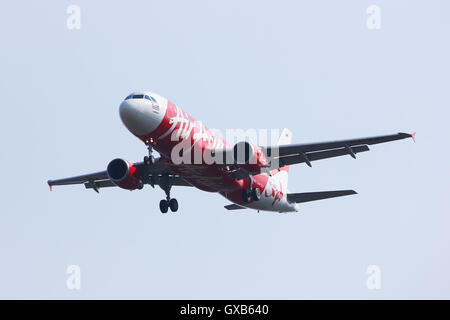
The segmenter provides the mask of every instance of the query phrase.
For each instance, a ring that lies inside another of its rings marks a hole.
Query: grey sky
[[[0,298],[446,298],[450,298],[449,172],[449,68],[449,1],[122,1],[67,1],[6,1],[0,12],[0,57],[2,109],[1,147],[0,287]],[[115,188],[101,191],[99,195],[80,186],[55,188],[50,194],[45,180],[102,170],[114,156],[139,161],[146,153],[145,146],[128,132],[119,119],[118,105],[129,92],[148,88],[166,97],[211,128],[290,128],[296,142],[310,142],[384,134],[417,131],[417,143],[402,141],[375,146],[354,160],[349,157],[315,162],[312,168],[300,164],[291,168],[289,186],[290,192],[355,189],[359,195],[304,204],[298,214],[258,213],[248,210],[235,214],[222,209],[228,202],[219,195],[175,187],[172,192],[181,205],[177,214],[162,215],[157,207],[163,190],[147,188],[132,192]],[[81,291],[66,289],[66,267],[73,264],[81,266]],[[382,290],[366,289],[366,267],[373,264],[381,267]],[[81,30],[66,29],[66,8],[73,3],[81,7]],[[381,7],[381,30],[366,29],[366,8],[373,3]]]

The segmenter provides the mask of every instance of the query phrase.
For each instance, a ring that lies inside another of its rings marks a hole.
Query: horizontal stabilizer
[[[247,209],[244,207],[240,206],[236,204],[232,204],[224,206],[227,210],[232,210]]]
[[[325,199],[337,197],[351,195],[356,194],[358,193],[353,190],[340,190],[336,191],[329,191],[317,192],[299,193],[295,193],[287,194],[287,200],[292,203],[300,203],[312,201]]]

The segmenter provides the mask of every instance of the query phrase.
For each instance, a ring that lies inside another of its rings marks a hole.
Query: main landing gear
[[[248,179],[249,179],[249,189],[243,189],[242,192],[242,199],[245,203],[249,203],[252,198],[253,200],[254,201],[259,201],[261,197],[261,193],[259,189],[257,188],[252,188],[253,180],[252,176],[250,175]]]
[[[160,186],[166,194],[166,199],[161,200],[159,204],[160,210],[163,214],[167,213],[169,208],[172,212],[176,212],[178,209],[178,201],[174,198],[170,198],[170,193],[171,187],[170,178],[167,176],[165,176],[160,179]]]
[[[169,207],[172,212],[176,212],[178,209],[178,203],[176,199],[174,198],[167,200],[161,200],[159,204],[160,210],[164,215],[166,212],[167,214]]]
[[[168,212],[169,208],[172,212],[176,212],[178,209],[178,201],[174,198],[170,198],[170,192],[172,184],[168,175],[164,175],[159,180],[159,185],[166,194],[166,199],[161,200],[159,204],[160,211],[164,214]],[[148,156],[145,156],[143,160],[145,165],[148,167],[155,164],[155,159],[152,153],[154,145],[153,139],[151,139],[144,142],[147,147],[148,151]]]

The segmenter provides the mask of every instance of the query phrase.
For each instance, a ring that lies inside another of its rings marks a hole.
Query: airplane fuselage
[[[151,142],[154,149],[158,151],[170,169],[195,187],[203,191],[219,193],[234,203],[239,205],[258,210],[282,212],[298,211],[298,204],[287,202],[287,190],[283,190],[283,185],[280,178],[288,173],[288,167],[272,170],[270,174],[263,172],[252,176],[252,185],[250,189],[258,188],[262,197],[257,201],[244,202],[242,198],[242,191],[249,188],[249,179],[237,179],[226,171],[223,166],[208,163],[203,156],[210,154],[212,150],[233,148],[230,144],[219,136],[215,134],[199,121],[195,119],[165,98],[152,92],[135,92],[125,99],[120,106],[120,116],[127,129],[146,144]],[[135,100],[136,95],[144,97]]]

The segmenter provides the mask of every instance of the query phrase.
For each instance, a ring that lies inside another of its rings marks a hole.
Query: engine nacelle
[[[142,181],[142,177],[137,168],[134,164],[129,161],[118,158],[113,160],[108,164],[107,169],[107,173],[110,180],[115,184],[121,188],[129,190],[141,189],[143,185]]]
[[[260,173],[261,169],[269,166],[269,163],[265,154],[256,146],[245,141],[237,142],[233,149],[233,158],[235,163],[240,165],[247,170],[251,172]]]

